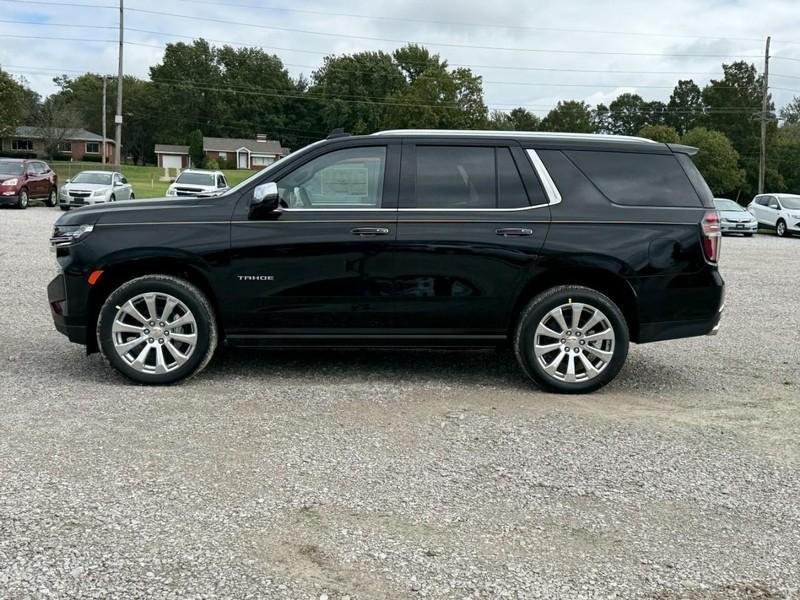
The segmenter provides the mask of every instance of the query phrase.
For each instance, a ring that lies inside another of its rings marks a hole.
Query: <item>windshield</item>
[[[716,208],[721,211],[735,211],[744,212],[745,209],[735,202],[731,200],[727,199],[715,199],[714,202]]]
[[[184,172],[176,180],[175,184],[182,184],[215,187],[215,177],[213,174]]]
[[[800,196],[798,197],[789,197],[791,198],[784,197],[780,198],[780,202],[785,209],[797,210],[800,209]]]
[[[111,173],[95,172],[80,172],[71,181],[71,183],[93,184],[100,185],[111,185],[112,175]]]
[[[0,161],[0,174],[5,175],[23,175],[23,163],[17,162],[4,161]]]

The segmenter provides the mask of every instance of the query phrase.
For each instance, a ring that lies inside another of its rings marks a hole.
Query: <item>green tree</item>
[[[599,103],[592,112],[592,116],[591,118],[594,128],[597,133],[609,134],[612,133],[611,128],[610,111],[607,105]]]
[[[668,113],[667,122],[681,135],[701,123],[705,106],[701,89],[693,80],[679,80],[670,97],[667,107]]]
[[[193,167],[202,168],[205,163],[205,156],[203,148],[203,132],[200,130],[192,130],[187,137],[189,148],[189,156]]]
[[[767,184],[776,185],[770,178],[770,173],[777,172],[784,185],[783,190],[795,194],[800,194],[800,122],[791,122],[778,129],[773,143],[768,152],[768,171]],[[770,192],[775,188],[770,187]]]
[[[745,171],[739,167],[739,156],[729,139],[721,132],[713,131],[700,127],[691,130],[684,135],[681,142],[686,145],[696,147],[698,151],[693,160],[714,194],[719,195],[737,191],[745,182]]]
[[[754,194],[757,189],[760,146],[760,121],[755,117],[761,113],[763,79],[758,74],[754,65],[742,61],[723,65],[723,79],[713,80],[703,89],[703,99],[707,113],[704,120],[706,128],[724,133],[729,139],[740,156],[741,166],[746,170],[747,178],[742,190],[747,194]],[[772,122],[768,127],[768,147],[771,146],[778,127]],[[772,176],[772,185],[779,184],[773,171]],[[768,110],[774,110],[774,106],[770,100]]]
[[[16,80],[0,68],[0,138],[16,127],[25,123],[30,118],[31,113],[38,101],[38,97],[24,85]]]
[[[638,136],[642,137],[663,143],[680,143],[680,137],[677,131],[673,127],[666,125],[647,125],[638,132]]]
[[[795,96],[791,102],[781,109],[780,113],[780,117],[784,120],[786,124],[795,124],[800,123],[800,96]]]
[[[648,113],[649,109],[642,97],[636,94],[627,93],[623,93],[610,103],[609,108],[609,127],[611,133],[619,135],[634,135],[648,123]]]
[[[545,131],[560,132],[585,133],[594,133],[596,130],[591,109],[585,102],[571,100],[558,103],[555,108],[548,113],[542,121],[541,125],[541,129]]]
[[[489,119],[489,128],[497,130],[526,131],[536,131],[540,129],[541,125],[541,120],[534,114],[522,107],[512,109],[510,112],[499,111],[497,110],[493,111]]]

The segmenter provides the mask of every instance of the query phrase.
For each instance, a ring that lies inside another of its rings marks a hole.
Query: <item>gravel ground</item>
[[[36,207],[0,212],[0,598],[458,598],[800,598],[800,383],[800,359],[797,269],[800,240],[764,236],[724,239],[722,269],[728,285],[728,306],[719,336],[632,347],[627,366],[614,383],[590,397],[544,395],[526,383],[509,352],[227,352],[187,385],[155,389],[127,384],[96,356],[87,357],[52,328],[44,288],[56,269],[46,241],[58,210]]]

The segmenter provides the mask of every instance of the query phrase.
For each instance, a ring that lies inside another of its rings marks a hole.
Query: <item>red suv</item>
[[[52,207],[57,206],[57,175],[44,161],[33,159],[12,159],[0,158],[0,205],[13,205],[21,209],[25,209],[30,199],[45,199],[47,206]]]

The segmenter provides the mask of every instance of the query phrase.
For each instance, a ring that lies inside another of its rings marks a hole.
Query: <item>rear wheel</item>
[[[50,190],[48,197],[45,204],[49,207],[54,207],[57,205],[58,201],[57,191],[55,187]]]
[[[616,376],[626,360],[629,343],[629,331],[624,317],[614,302],[596,290],[581,286],[559,286],[546,291],[535,297],[524,310],[518,323],[514,343],[516,355],[523,369],[532,380],[545,390],[562,393],[585,393],[597,390],[608,383]]]
[[[19,209],[26,209],[28,205],[29,199],[28,191],[26,188],[22,188],[19,193],[17,202],[16,207]]]
[[[787,235],[787,229],[786,224],[784,220],[780,219],[777,223],[776,226],[776,232],[779,237],[786,237]]]
[[[98,345],[108,361],[125,376],[136,381],[149,384],[168,384],[193,376],[207,365],[217,345],[217,330],[214,314],[207,298],[197,287],[182,279],[165,275],[148,275],[127,282],[112,292],[101,309],[97,327]]]

